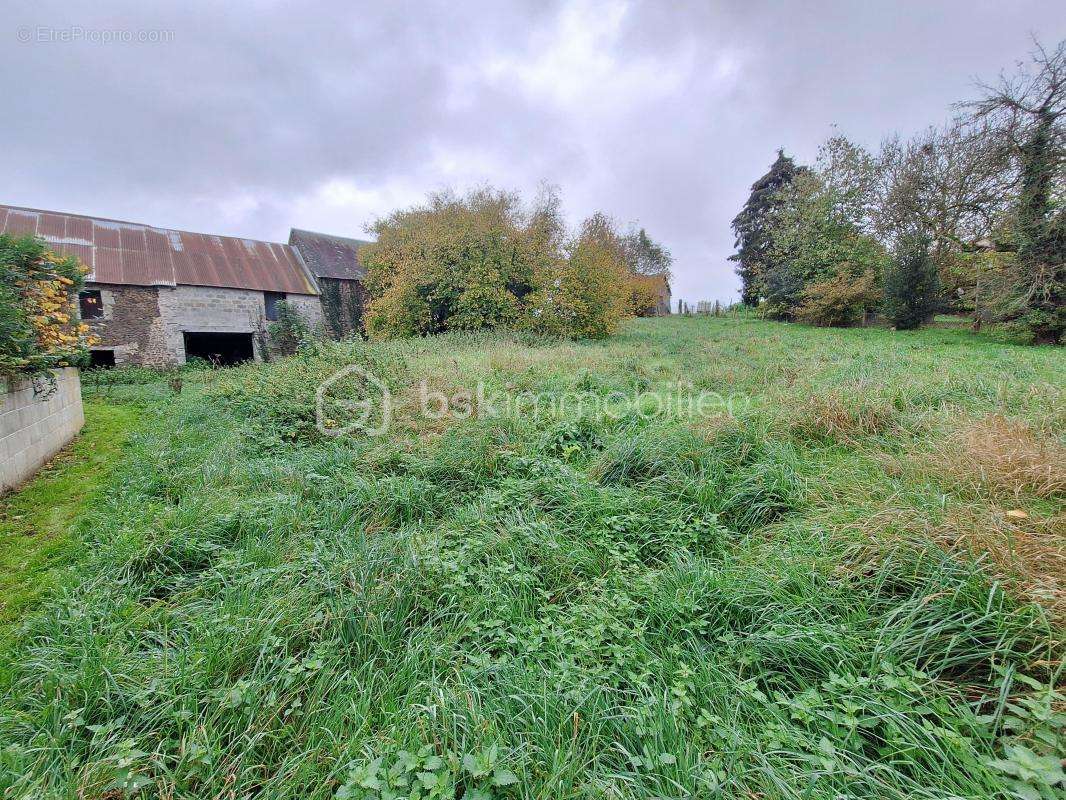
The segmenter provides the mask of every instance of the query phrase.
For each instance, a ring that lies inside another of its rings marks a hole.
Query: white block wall
[[[57,382],[56,391],[46,398],[34,393],[34,385],[30,380],[0,378],[0,388],[3,392],[0,408],[0,491],[17,487],[28,479],[61,449],[73,439],[83,426],[84,420],[79,373],[77,369],[66,368],[53,371]]]

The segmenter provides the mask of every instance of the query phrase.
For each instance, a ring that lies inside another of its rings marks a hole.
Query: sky
[[[159,226],[284,242],[295,227],[361,238],[373,219],[421,202],[429,192],[490,184],[532,197],[543,182],[558,186],[571,224],[601,210],[624,227],[642,226],[674,254],[674,299],[731,301],[737,297],[730,222],[781,147],[802,162],[812,161],[820,142],[837,131],[873,148],[889,133],[911,134],[950,117],[952,103],[976,96],[975,79],[991,79],[1026,56],[1034,34],[1049,46],[1066,37],[1066,13],[1057,2],[898,0],[891,2],[671,2],[664,0],[381,2],[67,2],[4,0],[0,23],[0,203],[128,220]]]

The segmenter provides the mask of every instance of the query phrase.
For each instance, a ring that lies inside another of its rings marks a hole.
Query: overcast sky
[[[487,182],[532,196],[541,181],[558,185],[573,221],[601,209],[623,224],[641,224],[676,255],[674,295],[688,300],[736,298],[730,221],[780,146],[801,160],[811,160],[819,142],[836,129],[872,147],[891,130],[909,133],[948,117],[951,102],[974,95],[973,78],[990,78],[1027,54],[1031,32],[1051,46],[1066,35],[1066,15],[1060,2],[668,2],[358,2],[28,2],[3,0],[0,38],[0,203],[103,216],[206,232],[285,241],[291,226],[361,237],[368,221],[446,186],[462,189]]]

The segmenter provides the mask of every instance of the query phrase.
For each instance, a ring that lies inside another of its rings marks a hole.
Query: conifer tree
[[[930,241],[927,235],[920,233],[910,233],[900,241],[896,256],[885,277],[884,286],[884,312],[896,328],[902,330],[917,328],[934,312],[940,295],[940,285],[937,268],[930,254]]]
[[[747,306],[757,306],[761,292],[760,274],[773,245],[770,224],[772,216],[780,201],[780,193],[804,168],[796,166],[792,158],[786,156],[780,148],[777,157],[767,173],[751,186],[751,193],[741,212],[732,220],[732,228],[735,233],[737,252],[729,259],[738,263],[736,270],[742,281],[741,300]]]

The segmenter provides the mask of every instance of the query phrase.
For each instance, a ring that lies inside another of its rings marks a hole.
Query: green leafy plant
[[[83,361],[91,341],[86,326],[80,324],[74,300],[83,284],[86,271],[73,257],[62,257],[49,250],[42,241],[32,237],[16,238],[0,234],[0,375],[40,375],[55,367],[77,365]]]

